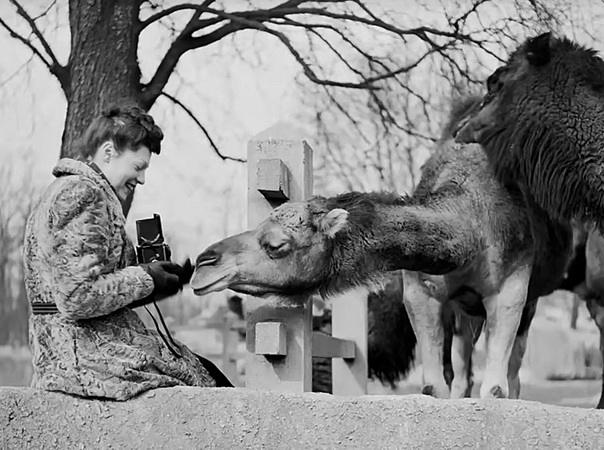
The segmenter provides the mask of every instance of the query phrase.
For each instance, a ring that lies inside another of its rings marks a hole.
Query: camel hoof
[[[471,397],[471,386],[469,386],[461,384],[456,384],[454,382],[452,388],[451,386],[450,397],[452,399],[467,398]]]
[[[497,386],[493,386],[490,390],[490,393],[493,398],[506,398],[506,396],[503,391],[501,387],[499,385],[495,385]]]
[[[422,388],[422,394],[430,396],[434,396],[434,392],[435,390],[433,385],[427,385]]]

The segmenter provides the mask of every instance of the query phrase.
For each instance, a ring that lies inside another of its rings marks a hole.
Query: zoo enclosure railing
[[[312,356],[332,358],[332,387],[334,395],[362,395],[367,393],[367,334],[368,330],[367,307],[367,290],[361,289],[332,299],[332,336],[312,332],[312,301],[310,296],[302,298],[298,306],[273,305],[248,296],[246,303],[246,345],[248,352],[246,359],[246,388],[291,392],[309,392],[312,387]],[[273,209],[287,201],[301,201],[309,199],[313,194],[313,152],[307,141],[299,131],[288,124],[280,123],[253,137],[248,143],[248,227],[253,228],[265,219]]]

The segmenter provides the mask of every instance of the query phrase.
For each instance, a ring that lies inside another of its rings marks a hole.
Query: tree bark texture
[[[60,157],[79,157],[77,139],[81,136],[92,117],[111,104],[120,100],[128,100],[139,104],[140,88],[140,72],[137,57],[139,35],[138,26],[139,20],[138,16],[141,0],[124,1],[118,0],[69,0],[69,18],[71,31],[70,82],[66,94],[68,104]]]

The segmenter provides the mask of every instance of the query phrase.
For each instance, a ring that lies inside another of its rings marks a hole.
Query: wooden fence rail
[[[249,296],[246,301],[246,344],[248,352],[246,360],[246,387],[286,392],[311,392],[312,380],[312,356],[332,357],[333,393],[337,395],[361,395],[367,392],[367,290],[358,290],[332,300],[332,337],[312,332],[312,304],[310,296],[295,298],[296,306],[274,305]],[[255,136],[248,144],[248,227],[253,228],[266,218],[274,208],[286,201],[300,201],[309,199],[313,193],[313,152],[307,141],[298,130],[287,124],[280,123]]]

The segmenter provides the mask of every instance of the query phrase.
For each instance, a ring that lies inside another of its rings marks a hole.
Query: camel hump
[[[291,123],[285,121],[281,121],[252,137],[251,140],[254,141],[281,140],[305,140],[308,138],[308,134],[302,129]]]

